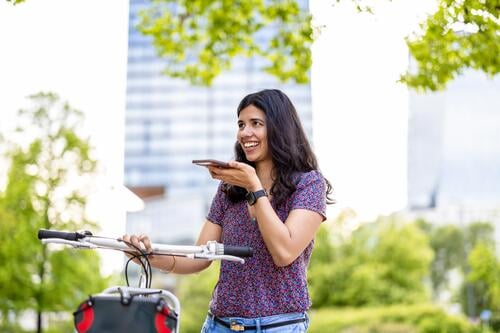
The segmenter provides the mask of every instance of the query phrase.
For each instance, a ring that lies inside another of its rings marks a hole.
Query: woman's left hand
[[[262,188],[262,185],[258,177],[254,168],[248,164],[234,161],[228,161],[230,168],[222,168],[214,166],[208,166],[209,171],[212,177],[212,178],[224,181],[224,182],[229,184],[238,186],[246,189],[253,192],[258,190]]]

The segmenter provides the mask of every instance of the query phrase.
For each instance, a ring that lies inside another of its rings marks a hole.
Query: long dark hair
[[[273,165],[272,175],[273,179],[273,184],[270,190],[277,208],[281,206],[296,189],[297,174],[314,170],[319,171],[317,160],[308,141],[295,108],[289,98],[280,90],[273,89],[271,90],[264,90],[247,95],[240,103],[237,110],[238,117],[242,110],[250,105],[257,107],[265,113],[267,130],[268,146],[272,157]],[[236,202],[245,199],[246,189],[237,186],[225,184],[223,189],[231,201]],[[240,144],[236,141],[235,148],[235,160],[255,167],[254,163],[247,160]],[[325,178],[327,203],[335,203],[330,197],[332,190],[330,182]]]

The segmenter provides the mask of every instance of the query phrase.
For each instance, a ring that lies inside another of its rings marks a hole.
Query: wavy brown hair
[[[273,184],[270,190],[277,207],[283,205],[296,189],[299,174],[315,170],[319,172],[317,160],[308,141],[296,110],[289,98],[280,90],[274,89],[270,90],[264,90],[247,95],[240,103],[237,110],[237,116],[245,108],[252,105],[262,110],[265,114],[269,149],[272,157],[273,165],[272,175],[273,179]],[[246,189],[225,183],[223,189],[233,203],[245,199]],[[235,148],[235,160],[255,167],[254,163],[247,160],[240,144],[236,141]],[[335,203],[330,197],[333,187],[325,177],[327,204]]]

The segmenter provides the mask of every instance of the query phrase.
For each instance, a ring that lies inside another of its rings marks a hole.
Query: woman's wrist
[[[252,182],[250,186],[247,188],[246,188],[248,192],[255,192],[264,188],[261,183],[259,179],[257,178],[256,180]]]
[[[169,262],[164,263],[164,268],[161,269],[161,272],[166,273],[164,274],[172,273],[174,272],[176,264],[176,260],[175,256],[170,256],[172,259],[172,263],[167,263]],[[166,258],[168,258],[167,256]]]

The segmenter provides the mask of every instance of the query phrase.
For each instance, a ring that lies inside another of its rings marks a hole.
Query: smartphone
[[[192,163],[197,165],[204,166],[215,166],[223,168],[228,168],[230,167],[228,163],[212,159],[201,159],[199,160],[193,160]]]

